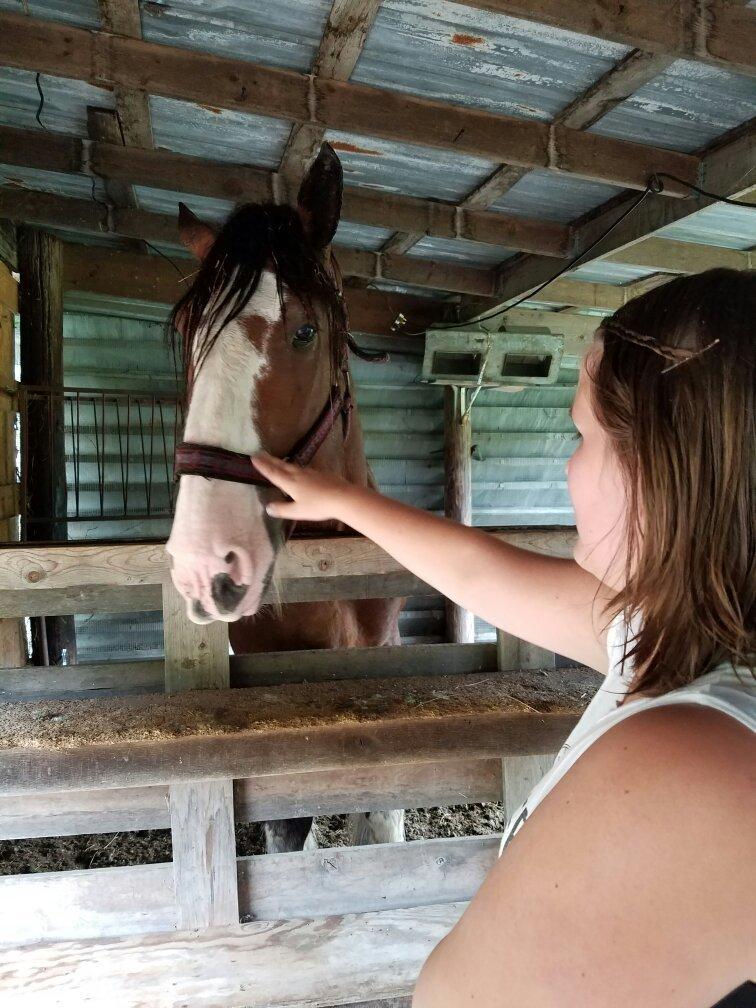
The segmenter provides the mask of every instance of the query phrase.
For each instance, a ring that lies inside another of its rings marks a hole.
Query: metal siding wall
[[[572,427],[568,414],[578,373],[574,368],[563,368],[557,385],[514,392],[482,391],[473,408],[473,522],[477,525],[572,525],[573,518],[566,490],[564,464],[572,449]],[[353,357],[352,366],[368,458],[381,490],[390,497],[443,514],[443,390],[418,382],[422,357],[419,347],[401,346],[401,337],[388,340],[366,335],[358,338],[362,346],[393,351],[388,364],[369,364]],[[64,320],[65,384],[92,388],[171,392],[176,388],[171,356],[161,321],[68,311]],[[151,657],[162,654],[162,628],[159,613],[85,617],[77,620],[80,660]],[[440,597],[409,600],[401,618],[402,636],[408,642],[443,640],[443,603]],[[167,535],[170,521],[166,520],[70,523],[70,538],[132,538]],[[109,499],[115,507],[119,499],[115,485],[119,477],[114,460],[105,481],[113,485]],[[475,635],[480,639],[493,639],[493,629],[478,620]]]

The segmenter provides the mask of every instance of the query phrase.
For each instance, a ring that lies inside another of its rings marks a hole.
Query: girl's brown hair
[[[694,276],[680,277],[630,301],[601,324],[602,351],[591,368],[593,407],[598,420],[609,435],[621,463],[627,490],[627,551],[625,587],[611,601],[606,610],[623,610],[628,618],[640,612],[640,629],[626,657],[633,657],[634,677],[631,692],[660,695],[691,682],[724,660],[754,670],[756,586],[755,539],[756,491],[756,428],[754,390],[756,379],[756,272],[716,269]]]

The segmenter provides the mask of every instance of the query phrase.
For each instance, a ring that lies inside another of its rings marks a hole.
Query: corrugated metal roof
[[[573,279],[597,283],[615,285],[621,285],[645,278],[661,271],[660,270],[634,266],[625,264],[597,261],[578,267],[570,272],[568,276]]]
[[[0,10],[16,13],[24,13],[37,18],[47,19],[87,28],[97,28],[100,24],[99,6],[97,0],[0,0]]]
[[[273,65],[308,72],[312,64],[332,5],[331,0],[288,0],[272,3],[266,0],[171,0],[165,3],[154,2],[141,5],[143,37],[149,41],[226,55],[267,65]]]
[[[94,195],[98,200],[103,200],[105,195],[104,186],[100,180],[83,175],[53,172],[38,169],[14,166],[5,166],[0,164],[0,185],[50,193],[71,198],[92,199]],[[103,215],[108,207],[103,206]]]
[[[517,254],[503,246],[487,245],[462,239],[447,239],[425,236],[406,253],[411,257],[421,257],[478,267],[493,267]]]
[[[543,169],[537,169],[529,172],[521,179],[502,197],[493,204],[492,209],[526,217],[570,223],[589,211],[599,206],[622,192],[621,188]]]
[[[496,167],[494,163],[481,158],[467,157],[444,151],[330,130],[326,134],[326,139],[336,150],[342,163],[346,184],[359,185],[412,196],[455,201],[459,200],[488,177]]]
[[[628,51],[625,46],[511,18],[506,15],[478,10],[441,0],[383,0],[351,80],[518,117],[550,120]]]
[[[675,223],[662,228],[657,234],[661,237],[727,248],[747,250],[756,247],[756,211],[720,203],[706,208]]]
[[[113,92],[91,86],[84,82],[41,74],[40,81],[44,97],[44,104],[40,114],[41,128],[82,136],[87,136],[87,105],[93,105],[103,108],[114,108]],[[0,67],[0,121],[4,125],[30,129],[40,128],[36,118],[40,100],[34,72],[5,67]]]
[[[756,82],[753,78],[737,75],[718,68],[679,59],[663,73],[603,117],[590,131],[644,144],[690,152],[700,149],[727,131],[756,116]]]
[[[269,169],[278,168],[291,127],[289,123],[270,117],[244,114],[207,105],[201,105],[165,98],[150,96],[150,109],[155,145],[181,153],[221,161],[239,162]]]

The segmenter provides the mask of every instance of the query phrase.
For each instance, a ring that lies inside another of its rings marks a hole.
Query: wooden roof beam
[[[665,69],[672,62],[671,58],[634,50],[572,102],[555,118],[553,125],[567,127],[578,130],[586,129],[604,115]],[[464,211],[489,208],[516,184],[531,169],[510,164],[502,164],[483,182],[469,193],[458,205]],[[420,233],[397,232],[384,246],[384,251],[405,252],[423,237]]]
[[[275,180],[272,172],[245,165],[211,161],[165,150],[127,149],[118,144],[97,142],[85,145],[77,138],[61,133],[0,126],[0,148],[3,163],[73,174],[86,173],[120,182],[225,199],[235,202],[273,200],[275,192]],[[344,219],[377,227],[397,225],[439,237],[460,238],[556,257],[566,255],[570,240],[569,227],[563,224],[480,210],[459,211],[453,204],[347,186],[344,191],[342,214]]]
[[[120,135],[123,143],[128,146],[153,147],[153,138],[148,95],[143,91],[131,88],[117,88],[115,92],[116,110]],[[142,40],[142,27],[139,0],[98,0],[101,19],[104,29],[110,33]]]
[[[313,76],[345,81],[349,79],[362,51],[370,29],[381,4],[381,0],[334,0],[312,69]],[[293,125],[278,171],[282,192],[291,202],[307,169],[318,153],[326,132],[324,126],[309,123]]]
[[[87,233],[120,236],[177,246],[177,223],[174,217],[131,209],[105,208],[93,201],[68,198],[33,190],[20,190],[14,187],[0,187],[0,218]],[[371,280],[381,280],[489,298],[495,295],[496,271],[465,267],[449,263],[410,257],[395,256],[344,247],[335,248],[344,275]]]
[[[185,290],[185,285],[169,262],[157,256],[81,245],[74,243],[63,243],[63,284],[65,292],[81,292],[116,298],[127,298],[167,305],[174,304]],[[351,325],[354,331],[379,335],[389,334],[399,312],[406,317],[413,332],[447,319],[449,306],[445,302],[427,298],[395,293],[387,295],[380,291],[346,286],[345,295]],[[186,268],[187,276],[191,273],[194,264],[189,260],[180,260],[179,265]],[[401,330],[397,330],[397,337],[402,338]]]
[[[453,105],[390,90],[301,74],[290,70],[260,66],[245,61],[76,28],[14,14],[1,14],[0,19],[0,64],[83,80],[102,87],[127,87],[166,97],[279,118],[485,158],[498,162],[552,169],[629,188],[644,189],[652,172],[664,171],[690,182],[695,180],[700,162],[695,156],[582,132],[578,130]],[[666,195],[687,196],[686,188],[671,183]]]
[[[648,196],[636,210],[620,221],[621,217],[637,197],[633,195],[626,199],[612,201],[587,218],[574,231],[576,252],[593,244],[600,235],[613,225],[613,229],[591,252],[581,265],[619,253],[631,255],[631,248],[661,229],[717,201],[698,195],[685,201],[664,200],[654,196]],[[756,120],[751,120],[715,144],[702,155],[699,182],[703,189],[756,204],[756,184],[746,184],[756,176]],[[542,283],[557,273],[561,263],[541,256],[522,255],[502,266],[499,271],[497,300],[486,305],[486,310],[505,305],[534,290]],[[570,259],[563,259],[560,267],[569,265]],[[481,305],[475,304],[475,314],[481,313]],[[548,297],[548,286],[543,296]]]

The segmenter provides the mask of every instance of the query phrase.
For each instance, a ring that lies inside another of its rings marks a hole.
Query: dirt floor
[[[168,862],[172,859],[170,833],[167,829],[139,832],[0,841],[0,875],[120,866],[143,863]],[[495,802],[468,805],[409,810],[406,814],[405,825],[407,841],[428,838],[479,835],[501,832],[505,825],[504,806]],[[345,817],[336,815],[316,819],[316,833],[320,847],[346,846]],[[237,825],[237,854],[243,856],[265,853],[261,823]]]

